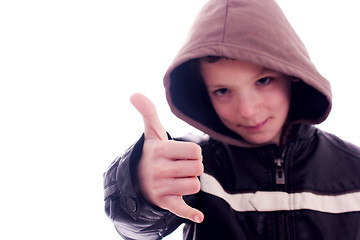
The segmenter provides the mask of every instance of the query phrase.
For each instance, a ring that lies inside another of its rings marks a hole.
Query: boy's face
[[[204,60],[200,60],[200,70],[206,86],[209,95],[216,112],[223,123],[230,129],[237,133],[249,142],[257,144],[272,143],[279,144],[283,126],[286,120],[288,114],[290,103],[290,79],[285,75],[262,67],[254,64],[238,60],[231,60],[223,58],[214,63],[209,63]]]

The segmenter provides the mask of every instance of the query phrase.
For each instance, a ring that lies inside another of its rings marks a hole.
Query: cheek
[[[231,113],[233,112],[231,108],[230,104],[225,104],[213,103],[213,106],[216,112],[220,119],[227,119],[231,118]]]
[[[272,103],[272,107],[278,111],[280,113],[287,115],[289,109],[290,103],[290,88],[286,86],[282,87],[284,88],[279,88],[278,91],[274,92],[270,98],[269,101],[270,102]]]

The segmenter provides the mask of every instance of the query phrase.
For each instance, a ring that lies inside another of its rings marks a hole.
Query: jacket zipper
[[[284,160],[287,148],[283,148],[285,149],[282,151],[281,157],[276,157],[276,156],[273,152],[275,159],[275,173],[276,183],[278,187],[282,190],[284,190],[285,180],[285,179]]]
[[[285,176],[283,163],[283,159],[281,158],[276,158],[275,160],[276,170],[275,168],[276,179],[276,183],[279,187],[280,184],[282,188],[285,183]]]
[[[275,159],[275,177],[276,183],[278,190],[283,191],[285,190],[285,175],[284,160],[286,152],[286,148],[282,151],[281,157],[276,157],[274,153]],[[286,236],[286,219],[285,221],[286,216],[284,212],[279,212],[278,217],[278,232],[279,234],[278,239],[283,240],[287,239]]]

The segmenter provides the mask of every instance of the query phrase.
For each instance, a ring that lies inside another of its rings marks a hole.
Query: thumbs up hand
[[[183,142],[168,140],[166,131],[163,128],[158,117],[155,106],[148,98],[140,94],[134,94],[130,99],[135,108],[139,111],[143,118],[145,140],[141,159],[138,168],[138,174],[140,189],[145,198],[153,204],[169,211],[180,217],[186,218],[192,221],[199,223],[203,221],[204,217],[202,212],[187,205],[181,196],[188,195],[197,193],[200,189],[200,183],[198,177],[203,171],[201,148],[197,144],[189,142]]]

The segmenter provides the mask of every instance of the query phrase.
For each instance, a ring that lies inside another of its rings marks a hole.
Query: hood
[[[272,0],[261,1],[257,0],[209,0],[196,17],[187,39],[168,69],[164,77],[164,83],[167,100],[172,112],[179,118],[196,128],[216,139],[236,146],[249,146],[249,143],[245,142],[243,138],[223,125],[212,106],[205,90],[194,68],[193,59],[209,56],[218,56],[247,61],[280,72],[300,80],[293,84],[289,118],[290,123],[303,123],[316,124],[320,123],[326,119],[331,109],[331,91],[329,82],[317,71],[310,58],[305,47],[289,23],[276,1]]]

